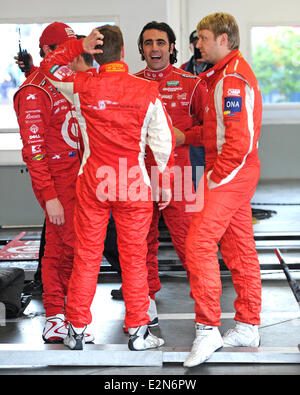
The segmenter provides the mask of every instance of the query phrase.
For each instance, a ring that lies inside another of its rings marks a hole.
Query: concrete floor
[[[1,367],[0,374],[13,375],[24,375],[28,374],[43,375],[47,374],[104,375],[230,375],[300,375],[300,364],[233,364],[229,363],[217,364],[207,363],[191,369],[184,368],[181,363],[169,363],[159,367],[49,367],[45,366],[19,367]],[[279,272],[266,273],[262,273],[263,292],[262,321],[260,329],[262,347],[296,347],[300,342],[300,314],[298,305],[283,274]],[[194,336],[193,309],[193,300],[189,298],[189,285],[183,273],[161,274],[162,288],[157,297],[157,303],[160,326],[152,331],[165,339],[165,346],[190,347]],[[128,337],[123,333],[122,328],[124,313],[124,302],[113,300],[110,295],[111,290],[120,286],[118,281],[104,276],[99,283],[92,307],[93,321],[88,330],[94,334],[96,344],[127,344]],[[5,327],[0,327],[0,343],[37,344],[44,344],[41,336],[44,320],[44,313],[41,297],[35,297],[27,308],[22,318],[13,321],[8,320]],[[223,292],[221,300],[222,312],[222,319],[221,334],[233,325],[233,303],[235,296],[230,275],[223,273],[222,278]],[[300,274],[296,272],[293,277],[299,280]]]
[[[184,368],[181,363],[167,363],[160,367],[72,367],[38,366],[16,367],[0,366],[0,375],[99,375],[108,377],[112,375],[116,378],[121,375],[138,377],[147,376],[193,376],[216,375],[300,375],[300,360],[298,364],[286,363],[282,364],[274,363],[267,364],[257,363],[248,364],[216,363],[206,363],[191,369]],[[278,270],[262,270],[262,322],[260,327],[261,347],[297,347],[300,342],[300,310],[295,298],[282,271]],[[194,337],[194,302],[189,296],[190,288],[184,272],[168,272],[164,271],[160,273],[162,288],[157,297],[157,304],[160,326],[152,331],[165,339],[165,346],[174,347],[190,347]],[[283,232],[300,231],[300,182],[284,182],[276,186],[277,194],[274,194],[274,183],[259,184],[253,201],[257,203],[270,203],[270,205],[254,207],[277,210],[277,215],[254,225],[255,232],[274,232],[278,230]],[[122,331],[124,312],[124,302],[111,299],[110,291],[119,288],[121,284],[117,275],[101,274],[92,307],[93,321],[89,329],[94,335],[96,344],[127,344],[128,338]],[[44,312],[41,297],[34,297],[24,313],[24,316],[16,320],[8,320],[5,326],[0,327],[0,344],[21,344],[44,345],[41,337],[44,321]],[[222,323],[220,330],[222,334],[233,325],[235,293],[229,272],[224,271],[222,275],[223,292],[221,297]],[[300,269],[291,271],[295,280],[300,281]],[[278,203],[298,203],[291,207],[277,206]],[[299,260],[299,249],[295,249],[297,256]]]

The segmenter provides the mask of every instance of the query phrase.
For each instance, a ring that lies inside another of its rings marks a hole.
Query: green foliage
[[[271,93],[277,93],[276,98],[276,102],[290,102],[295,92],[300,92],[300,35],[291,29],[287,28],[279,28],[275,35],[269,36],[265,39],[263,44],[257,45],[254,49],[252,57],[253,63],[253,68],[258,79],[260,86],[263,95],[267,96]]]

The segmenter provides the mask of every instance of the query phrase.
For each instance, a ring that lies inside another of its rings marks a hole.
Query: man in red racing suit
[[[195,300],[196,326],[196,337],[190,354],[183,365],[189,367],[194,366],[205,361],[215,350],[223,346],[239,346],[258,347],[259,343],[258,325],[260,324],[261,294],[260,268],[253,235],[252,214],[250,202],[255,190],[260,175],[260,162],[258,156],[258,141],[261,127],[262,109],[261,93],[255,75],[238,50],[239,42],[238,28],[235,19],[229,14],[217,13],[208,16],[198,23],[197,29],[199,37],[198,46],[204,58],[215,66],[200,76],[206,79],[208,86],[208,100],[204,117],[202,141],[206,154],[206,167],[204,175],[204,205],[202,210],[194,214],[186,243],[186,262],[189,271],[192,295]],[[221,312],[220,306],[221,284],[219,265],[217,256],[218,242],[225,263],[230,271],[237,296],[234,304],[236,311],[235,319],[237,323],[235,329],[227,332],[222,339],[219,331]]]
[[[121,274],[117,244],[117,238],[115,226],[113,218],[111,216],[109,223],[104,248],[103,254],[111,266],[120,274]],[[93,67],[94,63],[93,55],[87,54],[86,52],[75,58],[70,67],[74,71],[84,71],[96,74],[98,73],[97,69]],[[30,282],[26,287],[26,291],[30,294],[34,290],[40,290],[42,286],[41,271],[41,259],[43,255],[45,240],[43,236],[41,239],[39,264],[36,272],[34,276],[34,281]],[[34,66],[31,55],[29,53],[29,65],[25,71],[25,65],[23,60],[19,60],[19,53],[14,58],[21,71],[25,73],[25,77],[28,78],[32,73],[38,69],[38,67]],[[83,145],[81,134],[79,133],[80,158],[82,157]],[[45,221],[44,224],[42,233],[44,236],[46,227]],[[76,39],[84,38],[84,35],[76,35]],[[72,108],[75,114],[75,108],[73,105]],[[79,125],[77,125],[79,130],[80,133]]]
[[[160,171],[160,186],[164,186],[162,176],[172,179],[170,168],[174,163],[173,152],[175,140],[172,128],[160,98],[157,84],[133,76],[128,73],[128,67],[123,61],[110,59],[119,59],[123,53],[123,40],[120,30],[115,26],[103,26],[98,29],[94,29],[86,39],[64,43],[41,63],[41,67],[52,83],[71,101],[75,103],[84,143],[84,155],[77,182],[77,196],[74,221],[76,236],[74,265],[66,305],[66,316],[71,325],[65,344],[72,349],[81,349],[83,345],[83,335],[85,326],[91,322],[90,308],[96,288],[108,220],[111,210],[116,224],[126,312],[125,323],[130,332],[129,349],[140,350],[160,346],[164,342],[149,333],[148,329],[149,317],[147,313],[149,305],[146,262],[147,248],[146,240],[152,216],[153,205],[149,178],[144,163],[146,140],[151,148]],[[88,53],[95,54],[95,58],[101,65],[98,76],[87,73],[72,73],[66,65],[84,49]],[[104,54],[100,56],[101,50],[93,48],[102,41],[100,31],[109,45],[103,48]],[[116,52],[115,56],[109,55],[105,59],[105,52],[111,46]],[[160,203],[163,209],[170,201],[170,195],[165,202]]]
[[[14,106],[18,120],[23,146],[22,155],[30,173],[33,190],[38,201],[46,214],[46,243],[44,255],[42,262],[43,301],[46,315],[46,322],[43,337],[46,342],[53,342],[62,341],[63,332],[65,332],[64,323],[64,305],[73,263],[74,247],[74,239],[73,216],[75,197],[75,188],[77,176],[80,166],[78,134],[78,124],[75,113],[70,104],[45,77],[40,68],[36,68],[17,91],[14,97]],[[40,45],[43,56],[52,50],[56,45],[69,40],[77,41],[75,35],[70,27],[62,23],[55,22],[47,26],[40,37]],[[50,330],[46,329],[49,318],[49,326]]]
[[[139,38],[139,49],[143,59],[147,61],[147,68],[135,74],[140,77],[158,82],[163,102],[174,127],[192,134],[193,129],[198,129],[202,123],[207,93],[206,83],[195,76],[173,66],[176,60],[175,35],[170,26],[164,23],[150,22],[143,28]],[[187,270],[185,262],[185,241],[195,206],[195,197],[189,153],[189,145],[183,145],[175,148],[175,169],[174,192],[170,203],[162,212],[164,220],[169,230],[175,250],[183,266]],[[155,295],[161,288],[158,270],[158,262],[157,257],[159,245],[158,237],[159,233],[158,226],[160,214],[156,203],[154,203],[153,212],[153,217],[148,237],[148,253],[147,258],[149,293],[150,298],[154,299]],[[155,166],[151,151],[146,149],[146,164],[149,175]],[[192,138],[189,143],[193,143]]]

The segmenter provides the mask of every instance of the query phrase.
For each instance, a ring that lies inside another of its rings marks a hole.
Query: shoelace
[[[146,340],[146,341],[150,343],[150,345],[154,346],[158,346],[160,343],[159,339],[155,336],[153,335],[151,335],[147,337]]]
[[[209,328],[205,329],[205,326],[197,326],[196,336],[193,342],[193,346],[198,346],[198,342],[199,344],[209,333],[212,329],[213,328]]]
[[[238,333],[238,329],[235,327],[233,328],[232,328],[226,331],[225,335],[223,336],[227,336],[233,334]]]
[[[233,328],[231,328],[226,332],[224,336],[227,336],[233,334],[239,334],[239,335],[241,334],[240,329],[238,325],[234,325],[236,326]]]
[[[195,345],[197,347],[207,335],[208,334],[203,333],[201,333],[205,331],[203,330],[199,333],[197,333],[197,335],[194,340],[193,342],[192,351],[192,353]]]
[[[197,356],[198,352],[198,348],[200,344],[204,337],[203,335],[199,336],[198,336],[194,339],[192,347],[190,353],[189,358],[195,358],[193,357]]]

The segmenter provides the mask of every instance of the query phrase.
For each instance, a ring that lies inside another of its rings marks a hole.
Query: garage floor
[[[42,375],[70,374],[79,375],[130,375],[134,376],[145,375],[232,375],[300,375],[300,359],[299,364],[257,363],[253,364],[209,363],[190,369],[183,368],[182,363],[167,363],[160,367],[90,367],[8,366],[0,366],[0,374],[17,375]],[[282,271],[272,265],[269,270],[266,266],[262,272],[262,323],[260,327],[261,347],[280,347],[284,348],[297,347],[300,342],[300,313],[299,306]],[[157,294],[157,305],[159,317],[159,327],[152,332],[165,338],[165,347],[191,347],[194,336],[193,310],[195,305],[189,295],[190,288],[184,272],[180,271],[161,271],[162,290]],[[254,226],[255,233],[274,232],[300,232],[300,184],[295,182],[277,184],[271,183],[258,186],[253,202],[270,204],[256,207],[276,210],[277,214],[268,219],[259,221]],[[110,291],[119,288],[121,284],[117,274],[100,274],[97,290],[92,307],[93,322],[89,329],[94,335],[96,344],[127,344],[128,337],[122,331],[124,312],[124,302],[111,299]],[[41,297],[34,297],[25,311],[24,316],[16,320],[7,320],[5,326],[0,327],[0,346],[8,343],[19,344],[44,345],[41,336],[44,320],[44,313]],[[225,270],[222,274],[223,292],[221,300],[222,312],[222,325],[220,329],[222,334],[233,325],[235,291],[232,284],[230,273]],[[300,270],[292,268],[292,276],[300,283]],[[299,261],[300,253],[295,247],[293,253]],[[295,262],[294,257],[290,262]]]

